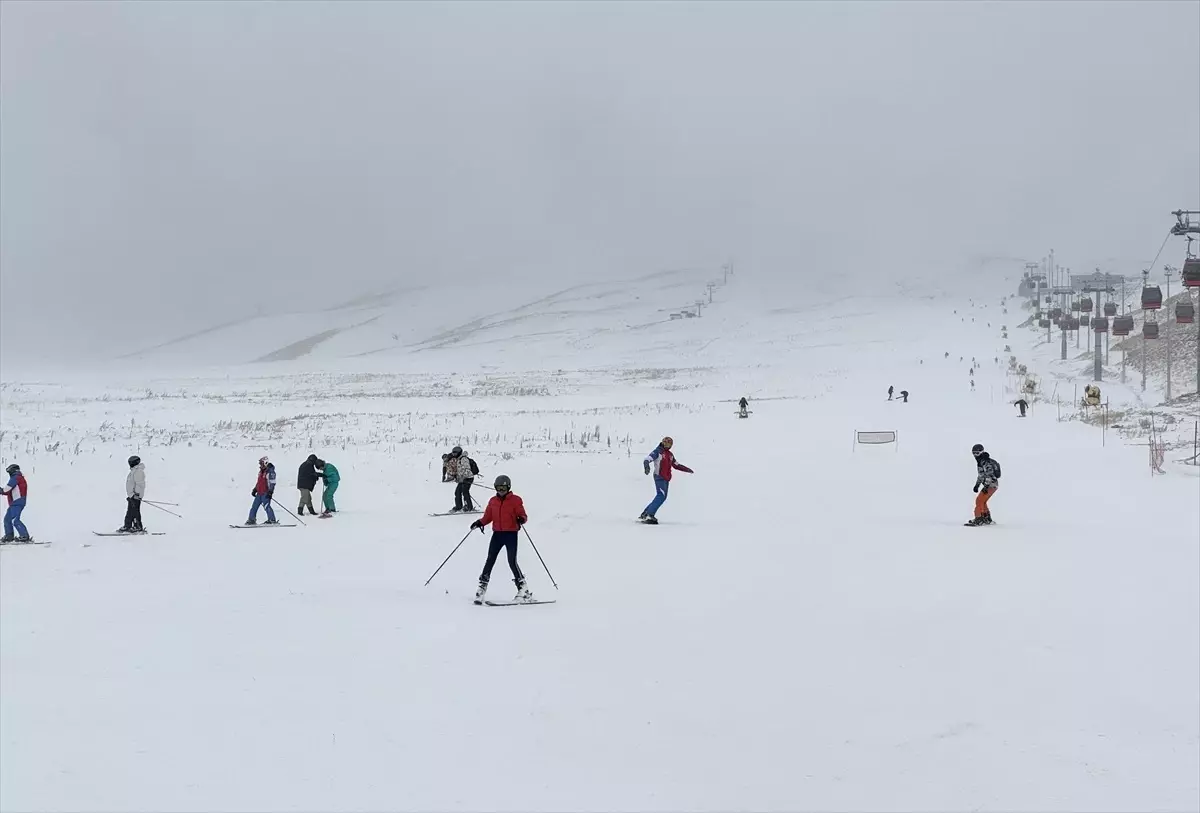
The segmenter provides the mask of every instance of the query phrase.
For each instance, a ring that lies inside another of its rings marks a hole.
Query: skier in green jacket
[[[327,518],[331,516],[337,511],[334,499],[334,495],[340,482],[340,474],[334,465],[323,460],[316,460],[316,474],[323,479],[323,491],[322,495],[323,513],[319,516]]]

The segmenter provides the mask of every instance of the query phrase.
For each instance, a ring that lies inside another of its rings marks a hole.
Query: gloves
[[[649,475],[651,471],[651,465],[649,461],[644,461],[644,474]]]
[[[132,494],[132,499],[139,501],[142,499],[141,495],[137,493]]]
[[[251,492],[252,496],[256,497],[258,496],[256,488],[253,488]]]
[[[519,526],[523,526],[527,521],[527,517],[520,517],[520,516],[516,518],[517,523]]]
[[[973,493],[978,493],[980,487],[979,483],[976,483],[973,488]]]
[[[268,500],[272,500],[273,498],[274,489],[272,489],[267,492],[267,496]]]
[[[481,520],[476,520],[471,523],[470,528],[473,530],[478,529],[482,530],[483,526]]]

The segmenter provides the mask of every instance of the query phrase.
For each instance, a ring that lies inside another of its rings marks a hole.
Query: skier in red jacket
[[[496,560],[501,549],[506,549],[508,563],[518,591],[513,601],[528,602],[533,600],[533,595],[527,587],[526,580],[517,562],[518,531],[529,520],[522,499],[511,491],[511,479],[505,475],[498,475],[493,483],[496,493],[489,501],[482,517],[470,524],[471,529],[481,529],[491,523],[493,531],[484,567],[480,576],[474,604],[482,604]]]
[[[667,499],[673,469],[694,474],[692,469],[679,463],[672,453],[673,439],[669,436],[663,438],[660,444],[644,459],[644,470],[646,475],[651,475],[652,465],[656,464],[654,475],[656,490],[656,496],[646,507],[638,519],[647,524],[658,524],[655,513]]]

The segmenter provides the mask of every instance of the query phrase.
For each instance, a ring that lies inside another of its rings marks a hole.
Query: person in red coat
[[[484,567],[480,576],[474,603],[482,604],[488,586],[492,570],[502,548],[506,550],[508,563],[518,591],[513,601],[530,602],[533,598],[517,560],[518,531],[529,520],[522,499],[511,491],[511,479],[505,475],[498,475],[493,483],[496,493],[489,501],[482,517],[471,524],[471,529],[481,529],[490,524],[493,531]]]

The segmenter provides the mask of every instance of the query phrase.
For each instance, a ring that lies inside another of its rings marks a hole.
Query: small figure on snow
[[[316,462],[317,474],[323,481],[322,499],[323,507],[322,518],[330,518],[337,510],[334,499],[334,495],[338,488],[340,481],[340,473],[334,465],[319,458]]]
[[[266,524],[278,524],[271,504],[276,483],[276,474],[274,465],[269,461],[268,457],[264,456],[259,460],[259,469],[255,487],[251,490],[254,501],[246,525],[257,525],[257,514],[260,507],[265,508],[267,519]]]
[[[656,517],[657,511],[667,499],[673,471],[677,470],[689,473],[694,473],[692,469],[679,463],[671,450],[673,446],[673,439],[669,436],[663,438],[660,444],[644,459],[644,473],[650,476],[653,465],[656,496],[646,507],[638,519],[647,524],[658,524]]]
[[[465,511],[470,512],[475,510],[470,491],[473,484],[475,475],[479,473],[478,466],[459,446],[455,446],[451,453],[451,458],[454,462],[454,479],[457,484],[455,490],[455,504],[450,513],[456,513]]]
[[[6,495],[8,506],[3,519],[4,534],[0,541],[4,543],[15,542],[29,542],[33,540],[21,519],[21,515],[27,503],[28,488],[26,480],[18,464],[11,464],[5,469],[9,477],[7,484],[0,488],[0,494]]]
[[[974,513],[974,518],[966,524],[973,526],[992,524],[993,520],[988,506],[989,500],[998,488],[998,481],[1001,475],[1001,470],[997,461],[991,458],[989,453],[985,451],[982,444],[975,444],[972,448],[972,452],[977,464],[977,479],[973,489],[976,494]]]
[[[442,465],[442,477],[441,482],[451,482],[454,478],[450,471],[450,453],[445,453],[441,455]]]
[[[889,386],[888,391],[888,399],[889,401],[893,400],[894,387],[893,386]]]
[[[313,505],[312,495],[319,478],[315,468],[318,461],[316,454],[310,454],[306,460],[299,466],[297,478],[297,485],[300,495],[300,500],[297,512],[298,516],[303,516],[306,507],[310,514],[314,516],[318,514]]]
[[[908,403],[909,392],[906,390],[901,390],[900,395],[903,403]]]
[[[1021,398],[1016,401],[1012,402],[1017,406],[1019,410],[1019,417],[1023,418],[1026,417],[1026,413],[1028,405],[1028,402],[1023,398]]]
[[[139,456],[133,455],[128,460],[129,470],[126,480],[127,508],[123,526],[118,529],[118,533],[141,533],[145,531],[142,520],[141,511],[141,505],[146,486],[145,467]]]
[[[495,496],[491,497],[481,518],[471,523],[470,529],[481,529],[492,524],[492,534],[483,570],[480,575],[474,603],[479,604],[483,603],[494,565],[501,549],[506,549],[508,564],[512,573],[517,592],[513,600],[519,602],[528,602],[534,599],[517,561],[518,531],[529,520],[522,499],[511,491],[511,479],[505,475],[498,475],[494,482]]]
[[[972,378],[970,381],[970,388],[973,393],[975,390],[975,382]]]
[[[744,396],[739,399],[739,417],[744,418],[748,417],[748,399]]]

